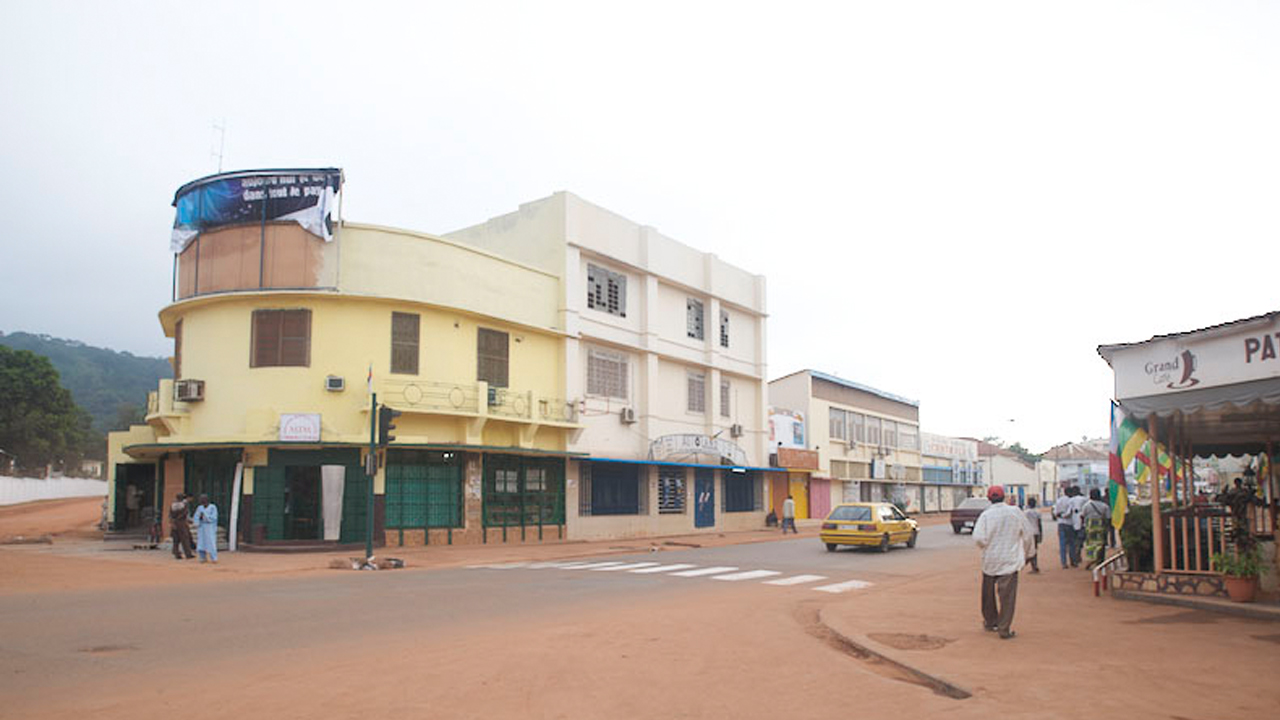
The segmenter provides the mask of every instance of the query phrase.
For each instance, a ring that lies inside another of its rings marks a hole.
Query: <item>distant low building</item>
[[[1106,490],[1109,482],[1109,469],[1108,452],[1105,439],[1080,442],[1071,442],[1056,446],[1044,453],[1043,459],[1053,462],[1056,468],[1056,481],[1059,488],[1064,489],[1071,486],[1079,486],[1085,494],[1091,489]]]
[[[1015,498],[1019,505],[1023,505],[1028,497],[1038,497],[1038,486],[1039,478],[1036,467],[1012,451],[983,441],[977,441],[979,459],[983,478],[988,485],[999,485],[1004,487],[1006,495]]]

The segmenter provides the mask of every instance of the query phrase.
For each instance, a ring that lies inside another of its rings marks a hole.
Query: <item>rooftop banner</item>
[[[224,173],[203,178],[186,184],[177,191],[173,203],[176,213],[171,239],[171,251],[180,254],[199,233],[215,228],[237,224],[294,221],[311,233],[328,241],[332,240],[343,173],[334,167],[325,169],[261,170]]]

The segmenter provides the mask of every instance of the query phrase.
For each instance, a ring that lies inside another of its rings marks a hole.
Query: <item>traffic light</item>
[[[387,447],[395,438],[392,432],[395,428],[394,420],[401,415],[401,412],[393,409],[385,405],[381,405],[378,411],[378,439],[377,444],[381,447]]]

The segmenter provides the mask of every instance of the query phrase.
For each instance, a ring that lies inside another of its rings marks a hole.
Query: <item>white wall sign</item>
[[[1269,322],[1247,323],[1232,331],[1154,341],[1130,347],[1113,347],[1111,361],[1115,374],[1115,396],[1120,399],[1173,393],[1193,388],[1203,388],[1280,377],[1280,318]]]
[[[923,455],[946,458],[977,461],[978,457],[977,443],[973,441],[927,433],[921,433],[921,451]]]
[[[283,442],[319,442],[321,438],[321,413],[282,413],[280,417],[279,434],[279,440]]]
[[[747,453],[738,445],[728,440],[699,434],[673,434],[659,437],[650,444],[650,459],[663,460],[681,456],[696,455],[704,455],[713,456],[728,460],[735,465],[747,465]]]

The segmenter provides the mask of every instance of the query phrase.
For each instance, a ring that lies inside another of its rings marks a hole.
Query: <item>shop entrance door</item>
[[[286,517],[285,526],[286,540],[319,540],[322,536],[320,521],[321,493],[321,468],[317,466],[286,466],[285,471],[285,509]]]
[[[695,527],[700,528],[713,527],[715,523],[714,471],[698,467],[695,471]]]

